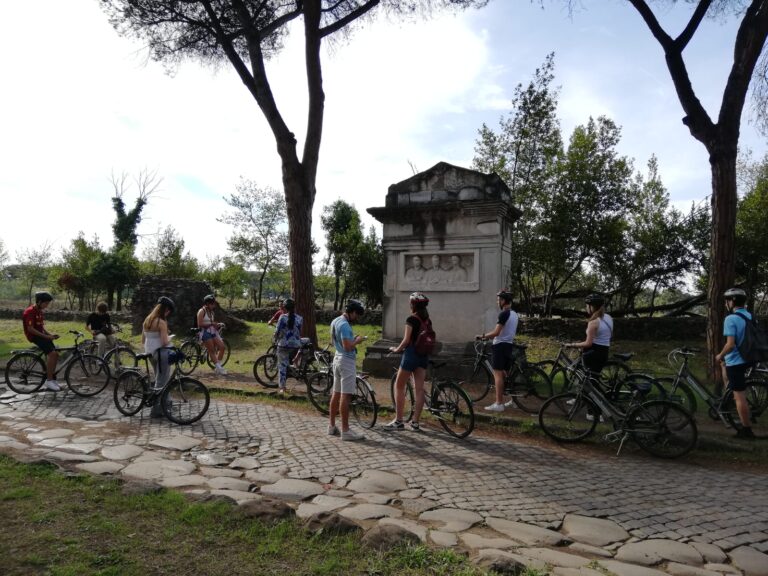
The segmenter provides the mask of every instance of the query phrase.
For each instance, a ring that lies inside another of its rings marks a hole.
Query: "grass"
[[[439,575],[472,576],[486,573],[469,563],[466,558],[448,550],[435,550],[422,546],[396,548],[385,554],[362,549],[359,536],[331,537],[308,533],[295,520],[269,525],[233,514],[233,505],[221,502],[197,503],[188,500],[180,493],[168,491],[145,495],[123,495],[118,481],[94,476],[66,476],[50,465],[18,463],[0,454],[0,554],[3,575],[49,574],[57,576],[178,574],[216,576],[305,574],[310,575]]]

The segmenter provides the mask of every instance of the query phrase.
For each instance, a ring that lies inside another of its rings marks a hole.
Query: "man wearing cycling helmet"
[[[53,343],[60,335],[48,332],[44,325],[44,311],[50,304],[54,297],[48,292],[43,291],[35,293],[35,303],[23,311],[23,326],[25,337],[43,351],[46,356],[46,369],[47,375],[44,385],[46,389],[60,392],[61,388],[55,377],[55,370],[58,360],[58,354]]]
[[[349,407],[352,396],[356,394],[356,346],[365,339],[362,335],[354,336],[351,325],[359,319],[365,312],[364,306],[357,300],[350,298],[343,314],[332,321],[330,328],[331,340],[336,350],[333,361],[333,393],[330,401],[328,435],[340,435],[343,441],[354,441],[364,439],[364,435],[349,428]],[[341,430],[336,425],[336,416],[340,413],[341,419]]]
[[[743,342],[746,328],[746,323],[752,319],[752,315],[745,308],[747,296],[745,291],[740,288],[731,288],[724,293],[725,303],[728,313],[724,321],[723,335],[727,338],[724,346],[720,353],[716,355],[715,360],[723,366],[724,378],[732,391],[742,427],[738,429],[736,434],[737,438],[752,439],[756,438],[751,428],[750,411],[746,396],[746,372],[750,365],[744,359],[739,352],[738,346]]]
[[[219,332],[224,323],[215,322],[214,311],[217,305],[216,297],[212,294],[204,296],[203,302],[203,306],[198,312],[196,318],[197,326],[200,330],[199,337],[202,344],[208,350],[208,357],[214,360],[214,370],[217,375],[227,375],[227,371],[223,367],[221,363],[225,353],[225,344]]]
[[[504,400],[504,382],[506,373],[511,367],[513,355],[513,343],[519,320],[517,313],[511,309],[512,301],[512,294],[504,289],[497,293],[497,301],[500,311],[496,326],[491,332],[475,336],[483,340],[493,337],[491,365],[493,370],[495,391],[495,402],[484,409],[493,412],[503,412],[506,407]]]

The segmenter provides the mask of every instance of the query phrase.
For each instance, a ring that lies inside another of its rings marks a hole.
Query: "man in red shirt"
[[[55,378],[55,370],[58,360],[58,354],[53,343],[55,339],[59,338],[58,334],[49,333],[44,326],[44,316],[43,312],[50,304],[53,298],[49,292],[36,292],[35,297],[35,304],[28,307],[23,313],[23,322],[24,332],[27,340],[33,343],[47,355],[47,378],[44,384],[47,390],[60,391],[61,387]]]

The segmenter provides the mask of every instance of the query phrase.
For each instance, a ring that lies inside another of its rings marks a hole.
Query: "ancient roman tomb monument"
[[[386,256],[383,315],[383,341],[375,348],[382,349],[386,341],[400,341],[405,320],[409,313],[409,294],[414,291],[422,291],[430,297],[429,309],[439,340],[445,343],[464,344],[472,340],[474,335],[493,326],[498,312],[495,299],[496,291],[507,285],[511,263],[511,237],[513,224],[520,217],[520,211],[513,206],[510,188],[495,174],[486,174],[440,162],[428,170],[390,186],[386,196],[385,206],[367,209],[371,215],[383,224],[383,246]]]

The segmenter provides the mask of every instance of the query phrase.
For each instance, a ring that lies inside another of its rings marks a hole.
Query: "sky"
[[[111,175],[127,174],[130,180],[144,170],[154,171],[163,181],[145,209],[140,228],[139,255],[162,227],[174,226],[192,255],[203,261],[225,256],[231,229],[217,220],[229,209],[222,198],[235,192],[240,178],[281,190],[281,168],[272,135],[256,104],[227,62],[215,69],[190,61],[170,70],[149,58],[142,44],[114,32],[96,0],[38,0],[33,3],[6,3],[0,29],[0,197],[4,199],[0,237],[12,262],[20,252],[49,244],[57,256],[81,230],[89,239],[96,235],[105,249],[112,244]],[[383,205],[388,186],[442,161],[470,167],[479,126],[497,127],[500,117],[507,115],[516,84],[527,84],[548,53],[555,51],[555,84],[562,87],[558,110],[565,141],[575,126],[586,123],[590,116],[608,115],[623,128],[618,152],[634,159],[636,168],[643,170],[652,153],[658,157],[661,176],[675,206],[686,208],[710,195],[710,174],[706,151],[681,122],[682,113],[659,46],[633,8],[624,0],[581,0],[574,15],[559,1],[491,0],[488,7],[405,22],[381,17],[344,42],[326,46],[322,55],[326,109],[312,232],[318,245],[325,245],[319,219],[323,207],[340,198],[358,207],[366,227],[376,223],[364,209]],[[684,53],[694,89],[712,118],[716,118],[733,55],[737,21],[706,20]],[[307,101],[300,34],[292,34],[282,52],[267,65],[273,89],[288,125],[302,145]],[[689,6],[652,3],[664,27],[675,36],[688,20]],[[747,106],[741,129],[741,146],[762,157],[768,149],[767,140],[752,127]],[[134,185],[124,196],[130,206],[137,190]]]

